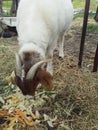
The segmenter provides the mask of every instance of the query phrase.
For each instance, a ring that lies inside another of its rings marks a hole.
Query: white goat
[[[20,47],[19,54],[16,55],[16,75],[18,75],[21,79],[22,80],[24,78],[29,79],[33,79],[34,76],[39,66],[41,67],[44,62],[48,62],[47,65],[47,71],[53,74],[53,72],[52,61],[49,62],[45,59],[53,58],[53,52],[57,44],[57,40],[59,39],[59,56],[63,58],[64,56],[63,49],[64,37],[63,39],[64,33],[64,32],[68,30],[70,27],[73,17],[73,7],[71,1],[72,0],[20,0],[20,1],[17,13],[17,26],[18,38]]]

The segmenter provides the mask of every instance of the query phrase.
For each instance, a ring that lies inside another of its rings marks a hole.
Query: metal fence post
[[[98,64],[98,43],[97,46],[95,56],[94,61],[93,72],[97,72]]]
[[[90,0],[86,0],[85,7],[84,17],[83,24],[82,34],[81,39],[80,48],[79,57],[78,66],[81,67],[83,57],[84,45],[86,32],[87,25],[88,17],[89,12]]]

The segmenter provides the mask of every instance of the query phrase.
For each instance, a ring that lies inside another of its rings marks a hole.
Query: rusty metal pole
[[[97,43],[97,47],[94,60],[93,72],[97,72],[98,64],[98,45]]]
[[[16,11],[18,7],[18,1],[20,0],[16,0]]]
[[[87,25],[88,17],[89,12],[90,0],[86,0],[85,7],[84,17],[83,24],[82,34],[81,39],[80,48],[79,57],[78,66],[81,67],[83,57],[84,45],[86,32]]]

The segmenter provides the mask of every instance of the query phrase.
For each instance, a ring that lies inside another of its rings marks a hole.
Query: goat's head
[[[16,63],[15,80],[18,87],[19,85],[19,87],[24,95],[32,95],[32,97],[35,93],[35,89],[36,90],[38,84],[40,83],[47,88],[51,90],[53,87],[52,77],[49,72],[47,72],[43,69],[40,67],[45,63],[46,63],[50,61],[50,59],[45,60],[41,61],[38,62],[36,59],[36,57],[34,52],[27,52],[29,53],[24,53],[24,58],[23,56],[22,60],[19,54],[16,54]],[[32,61],[32,57],[35,57],[34,62]],[[37,57],[38,55],[38,53],[36,53]]]

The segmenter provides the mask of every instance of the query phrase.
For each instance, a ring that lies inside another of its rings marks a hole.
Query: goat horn
[[[20,77],[21,77],[21,75],[22,71],[21,73],[22,69],[21,60],[19,54],[16,53],[15,55],[16,57],[16,75]]]
[[[29,70],[27,74],[26,79],[33,79],[34,76],[38,67],[42,65],[44,63],[49,62],[53,59],[48,59],[41,61],[32,66],[30,70]]]

